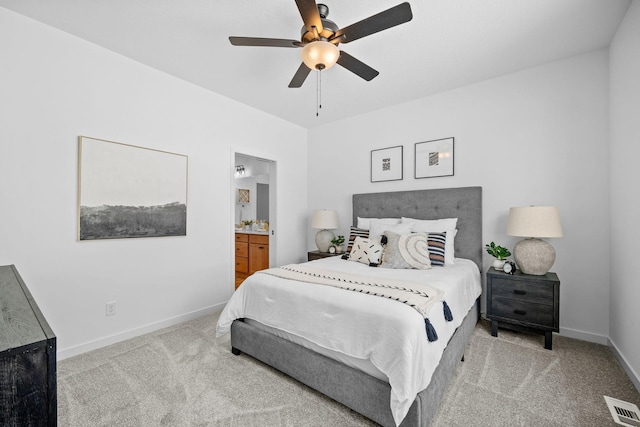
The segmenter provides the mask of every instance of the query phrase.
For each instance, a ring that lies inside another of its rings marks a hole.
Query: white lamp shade
[[[334,210],[316,210],[313,215],[311,224],[312,228],[317,229],[338,229],[338,221],[337,212]]]
[[[304,46],[301,52],[302,59],[306,66],[312,70],[320,69],[321,70],[325,70],[331,68],[337,61],[340,55],[340,52],[337,46],[332,43],[325,41],[314,41]]]
[[[563,236],[558,209],[550,206],[532,206],[528,207],[512,207],[510,210],[506,234],[512,236],[536,238],[557,238]]]

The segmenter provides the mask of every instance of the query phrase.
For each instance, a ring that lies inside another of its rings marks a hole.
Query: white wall
[[[608,54],[603,50],[552,63],[313,129],[309,138],[309,212],[318,208],[338,209],[340,217],[340,234],[347,234],[351,221],[351,195],[355,193],[472,186],[483,186],[483,234],[485,242],[495,241],[510,248],[519,240],[505,235],[508,211],[511,206],[556,205],[560,211],[564,233],[564,238],[550,240],[558,252],[554,268],[561,280],[560,317],[561,333],[604,343],[609,333],[608,286],[609,277],[608,174]],[[414,143],[455,136],[455,176],[414,180]],[[370,150],[404,145],[404,177],[402,181],[370,183]],[[309,249],[313,249],[313,230],[308,230]],[[485,254],[485,265],[489,266],[491,259]]]
[[[278,263],[298,262],[305,254],[306,210],[306,165],[298,160],[307,156],[305,130],[145,66],[0,7],[0,121],[0,265],[15,263],[57,336],[61,358],[221,306],[233,292],[232,191],[234,152],[256,154],[277,161],[278,223],[287,225],[279,233],[277,242]],[[83,135],[189,155],[188,223],[186,237],[176,237],[76,242],[77,204],[77,136]],[[105,302],[117,301],[117,315],[105,317]]]
[[[640,1],[634,0],[627,13],[610,47],[610,100],[611,106],[610,125],[611,145],[610,164],[611,186],[611,251],[610,255],[611,269],[611,282],[610,297],[611,301],[610,338],[613,345],[624,360],[636,383],[636,387],[640,388],[640,313],[638,306],[640,299],[640,285],[637,277],[637,250],[640,239],[640,205],[638,185],[640,181],[640,169],[637,164],[640,157],[640,50]]]

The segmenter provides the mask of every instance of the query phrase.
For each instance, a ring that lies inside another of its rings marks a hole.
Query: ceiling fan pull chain
[[[318,73],[319,87],[318,91],[319,93],[319,109],[323,108],[322,107],[322,70],[319,70]]]
[[[321,99],[321,70],[318,70],[317,73],[317,104],[316,115],[318,118],[319,114],[319,110],[322,108]]]

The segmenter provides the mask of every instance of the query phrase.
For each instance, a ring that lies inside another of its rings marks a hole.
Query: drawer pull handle
[[[513,290],[514,294],[519,295],[526,295],[527,292],[522,290]]]
[[[526,315],[526,312],[521,310],[514,310],[514,314],[521,315]]]

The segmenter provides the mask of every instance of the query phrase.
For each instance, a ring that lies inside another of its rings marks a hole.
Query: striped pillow
[[[427,243],[428,247],[429,255],[431,266],[445,266],[445,250],[446,236],[447,232],[442,232],[440,233],[428,233]]]
[[[347,249],[347,253],[350,253],[352,249],[356,237],[367,238],[369,237],[369,230],[352,226],[351,226],[349,239]]]

